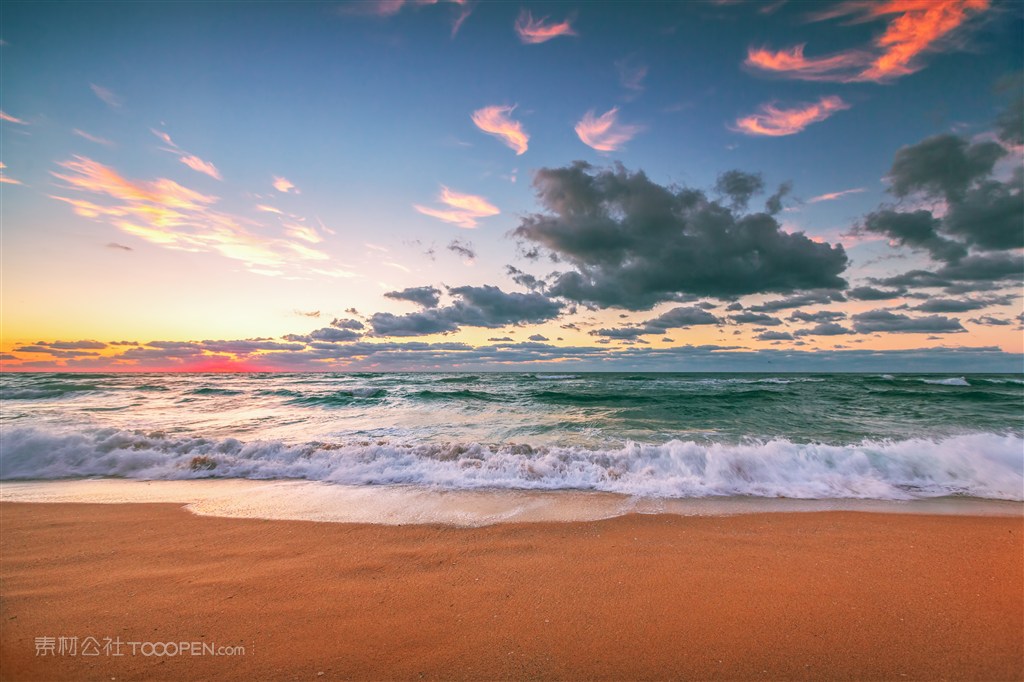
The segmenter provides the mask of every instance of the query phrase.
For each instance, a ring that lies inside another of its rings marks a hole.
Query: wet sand
[[[1024,678],[1024,530],[1021,517],[932,516],[837,512],[698,517],[630,515],[601,521],[503,524],[470,529],[436,525],[392,526],[198,517],[172,504],[28,504],[0,503],[0,678],[5,680],[262,679],[947,679],[1016,680]],[[203,647],[244,647],[244,654],[216,656],[202,653]],[[59,654],[59,637],[77,637],[77,655]],[[96,637],[96,656],[83,656],[86,637]],[[189,642],[186,654],[144,656],[183,648],[169,643]]]

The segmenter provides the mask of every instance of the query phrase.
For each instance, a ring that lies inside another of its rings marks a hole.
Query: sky
[[[0,232],[2,243],[0,366],[5,371],[645,370],[650,371],[1024,371],[1024,4],[997,0],[586,2],[571,3],[381,0],[364,2],[70,3],[8,1],[0,4]]]

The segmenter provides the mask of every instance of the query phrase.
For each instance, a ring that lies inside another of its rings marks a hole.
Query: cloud
[[[540,334],[535,334],[528,337],[529,341],[544,342],[549,341],[550,339]]]
[[[794,334],[796,337],[811,336],[831,336],[853,334],[855,332],[834,322],[827,321],[818,323],[814,327],[797,330]]]
[[[792,321],[815,322],[829,322],[846,318],[846,313],[839,311],[822,310],[810,313],[797,310],[792,313],[788,319]]]
[[[1010,178],[1004,181],[994,178],[996,163],[1008,153],[1000,143],[989,141],[971,142],[960,136],[945,133],[899,149],[888,175],[889,191],[899,199],[914,198],[939,204],[939,208],[904,211],[885,206],[870,214],[853,230],[854,234],[880,234],[889,238],[894,244],[926,249],[934,260],[946,263],[948,268],[962,261],[971,250],[1004,251],[1024,248],[1024,230],[1019,228],[1024,222],[1024,165],[1017,164]]]
[[[619,82],[621,86],[635,95],[641,92],[645,89],[644,81],[648,73],[648,66],[637,62],[632,58],[626,58],[615,62],[615,67],[619,78]]]
[[[58,164],[61,169],[51,174],[67,183],[67,189],[88,193],[90,200],[56,196],[52,197],[69,204],[77,214],[94,219],[102,219],[124,232],[166,248],[197,252],[214,252],[245,263],[252,271],[264,274],[280,274],[286,266],[296,261],[321,261],[329,259],[327,255],[303,244],[279,238],[270,238],[257,234],[252,228],[263,227],[257,223],[213,208],[219,198],[198,192],[166,178],[149,181],[129,180],[120,175],[116,170],[85,157],[77,156]]]
[[[560,36],[573,36],[577,35],[571,26],[569,18],[559,23],[547,23],[548,16],[534,21],[531,13],[525,9],[520,12],[514,27],[521,41],[526,44],[539,44]]]
[[[106,146],[112,146],[113,142],[104,138],[92,135],[75,127],[72,131],[73,134],[94,143]]]
[[[180,156],[179,160],[188,167],[196,171],[207,175],[218,180],[222,180],[221,174],[213,163],[207,162],[197,156],[191,155]]]
[[[746,311],[741,313],[730,315],[729,319],[738,324],[754,324],[766,326],[777,326],[782,324],[782,320],[776,318],[764,313],[758,313]]]
[[[528,148],[529,137],[520,122],[512,120],[509,116],[515,108],[514,106],[501,106],[496,105],[484,107],[473,112],[472,117],[473,122],[479,129],[500,139],[518,155],[525,153]]]
[[[819,195],[808,199],[806,203],[812,204],[827,201],[833,201],[848,195],[866,191],[866,188],[855,188]]]
[[[359,320],[348,318],[334,318],[330,324],[330,326],[338,329],[361,330],[365,328],[365,325]]]
[[[621,124],[617,122],[618,108],[615,107],[596,118],[593,110],[587,112],[581,120],[575,125],[575,131],[582,142],[596,150],[604,152],[617,151],[637,134],[642,131],[644,127],[637,125]]]
[[[306,317],[315,318],[319,318],[321,314],[320,310],[312,311],[305,311],[295,310],[294,313],[299,316]]]
[[[771,341],[786,340],[790,341],[794,340],[793,335],[787,332],[770,330],[761,333],[754,338],[764,341]]]
[[[118,250],[128,251],[130,252],[134,250],[132,248],[115,242],[111,242],[106,245],[107,248]]]
[[[643,172],[630,172],[620,165],[601,171],[581,161],[567,167],[538,170],[534,182],[539,201],[547,212],[525,216],[513,235],[544,248],[576,270],[558,274],[548,292],[578,302],[640,310],[688,294],[723,297],[747,294],[824,288],[837,289],[847,285],[840,276],[848,262],[843,247],[816,242],[801,233],[787,234],[773,217],[763,213],[738,214],[694,189],[661,186],[649,180]]]
[[[1013,321],[1005,318],[998,318],[991,316],[982,316],[978,318],[972,318],[968,320],[970,323],[986,326],[1008,326],[1013,325]]]
[[[5,175],[6,165],[2,162],[0,162],[0,183],[7,184],[20,185],[24,184],[20,181],[9,177]]]
[[[493,328],[514,324],[543,322],[557,317],[561,311],[562,305],[538,293],[506,293],[494,286],[486,285],[480,287],[468,286],[452,288],[448,291],[456,299],[451,305],[439,308],[434,308],[399,316],[388,313],[377,313],[370,317],[370,323],[376,336],[411,336],[455,331],[462,326]]]
[[[880,309],[853,315],[854,329],[859,333],[883,332],[888,333],[953,333],[966,331],[957,319],[936,315],[915,318],[902,314],[894,313],[889,310]]]
[[[840,291],[827,289],[801,292],[785,298],[768,301],[760,304],[750,306],[750,310],[758,312],[775,312],[782,310],[818,304],[828,304],[832,302],[842,302],[846,300],[845,296]]]
[[[446,247],[446,249],[461,256],[465,260],[472,262],[476,257],[476,253],[475,248],[471,242],[457,239],[453,239]]]
[[[746,210],[751,197],[764,191],[764,182],[760,173],[748,173],[736,170],[731,170],[720,175],[717,180],[715,190],[731,200],[731,207],[735,210]]]
[[[23,120],[8,114],[0,110],[0,120],[21,125],[30,125],[25,121]]]
[[[412,287],[399,291],[391,291],[384,294],[385,297],[397,300],[403,300],[413,302],[425,308],[436,308],[440,300],[440,290],[431,286],[423,286],[419,287]]]
[[[936,313],[957,313],[977,310],[996,305],[1008,305],[1012,303],[1015,297],[1011,296],[990,296],[981,298],[952,299],[948,298],[930,298],[922,304],[913,307],[913,310]]]
[[[851,288],[847,293],[850,299],[867,301],[880,300],[887,300],[899,297],[906,293],[906,289],[902,288],[891,290],[882,290],[877,288],[866,286]]]
[[[283,177],[275,176],[274,175],[273,186],[278,192],[285,193],[294,193],[298,195],[299,191],[292,182]]]
[[[852,23],[887,20],[886,29],[876,37],[870,47],[847,50],[822,57],[808,58],[804,56],[804,44],[775,52],[765,48],[749,48],[745,65],[752,70],[801,80],[843,82],[887,82],[921,70],[925,65],[924,55],[935,52],[946,52],[964,46],[958,31],[975,16],[989,9],[989,0],[888,0],[881,3],[852,0],[832,6],[813,15],[811,19],[817,21],[853,16]]]
[[[91,83],[90,88],[96,96],[110,107],[116,109],[123,106],[124,100],[110,89]]]
[[[816,103],[801,104],[789,109],[780,108],[771,103],[762,104],[757,113],[737,119],[733,129],[748,135],[779,137],[791,135],[802,131],[809,125],[826,120],[835,113],[850,108],[839,96],[824,96]]]
[[[477,219],[497,215],[501,211],[482,197],[453,191],[443,185],[438,200],[449,208],[439,209],[417,205],[413,207],[419,212],[465,229],[472,229],[478,226]]]

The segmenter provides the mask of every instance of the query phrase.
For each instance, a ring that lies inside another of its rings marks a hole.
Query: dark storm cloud
[[[894,313],[884,308],[863,313],[853,315],[854,329],[859,333],[883,332],[888,333],[952,333],[966,331],[958,319],[937,315],[913,318],[904,314]]]
[[[546,286],[544,282],[533,275],[525,272],[509,264],[506,268],[506,272],[514,282],[532,291],[543,291]]]
[[[746,210],[750,200],[754,195],[762,193],[764,189],[764,182],[760,173],[748,173],[737,170],[732,170],[719,175],[715,187],[716,191],[730,200],[730,206],[736,210]]]
[[[1013,321],[1005,318],[998,318],[991,316],[982,316],[978,318],[972,318],[968,320],[971,323],[986,326],[1008,326],[1013,324]]]
[[[890,290],[884,290],[868,286],[862,286],[850,289],[847,294],[850,299],[867,301],[882,300],[888,300],[902,296],[906,293],[906,288],[901,288]]]
[[[749,310],[756,312],[775,312],[782,310],[818,304],[828,304],[834,302],[844,302],[846,299],[842,292],[834,290],[817,290],[815,291],[803,292],[781,299],[772,300],[761,304],[750,306]]]
[[[340,329],[361,330],[365,328],[365,326],[361,321],[353,319],[343,318],[334,318],[330,324],[330,326]]]
[[[1011,145],[1019,145],[1024,144],[1024,94],[1024,71],[1019,71],[1001,79],[997,84],[997,89],[1011,94],[1012,100],[1006,109],[1001,113],[996,122],[996,129],[998,137],[1004,142]]]
[[[435,308],[439,304],[440,298],[440,290],[431,286],[423,286],[421,287],[412,287],[399,291],[386,292],[384,296],[388,298],[413,302],[425,308]]]
[[[942,222],[934,217],[930,211],[922,210],[911,212],[899,212],[886,209],[869,214],[865,219],[860,232],[870,232],[887,236],[900,245],[927,250],[934,259],[942,261],[955,261],[967,255],[967,248],[964,244],[947,239],[937,233]]]
[[[917,306],[913,307],[913,310],[936,313],[953,313],[977,310],[995,305],[1007,305],[1014,301],[1014,296],[992,296],[974,299],[963,299],[931,298]]]
[[[1014,166],[1008,179],[996,178],[996,163],[1009,153],[1008,148],[996,141],[971,141],[960,135],[942,134],[900,149],[896,154],[888,176],[890,193],[901,200],[912,197],[945,204],[941,215],[932,210],[899,211],[898,207],[884,206],[867,216],[854,230],[855,234],[875,233],[886,236],[900,245],[927,250],[934,260],[955,267],[968,258],[992,257],[970,251],[1005,251],[1024,248],[1024,170],[1017,156],[1013,156]],[[1015,103],[997,122],[997,135],[1009,144],[1019,136],[1008,128],[1009,121],[1021,119]]]
[[[792,321],[798,321],[815,323],[822,322],[833,322],[833,321],[846,318],[846,313],[838,311],[823,310],[809,313],[798,310],[792,313],[788,319]]]
[[[843,247],[814,242],[801,233],[786,234],[775,219],[766,213],[741,214],[695,190],[666,188],[649,180],[643,172],[629,172],[620,165],[610,170],[599,170],[581,161],[568,167],[538,170],[534,182],[539,200],[548,213],[526,216],[513,235],[546,248],[561,261],[571,264],[576,270],[559,274],[549,289],[549,294],[580,302],[638,310],[687,294],[724,297],[747,294],[845,287],[847,282],[840,277],[848,262]],[[732,202],[743,197],[751,182],[746,176],[735,176],[732,189]]]
[[[973,144],[961,136],[950,134],[942,134],[900,149],[896,154],[888,176],[892,193],[901,198],[920,191],[927,196],[941,196],[951,203],[961,200],[967,190],[974,182],[991,174],[995,164],[1007,151],[996,142],[979,142]]]
[[[654,334],[663,335],[667,330],[671,329],[702,325],[718,324],[722,321],[699,305],[687,307],[677,307],[657,317],[642,323],[637,326],[630,326],[611,329],[602,329],[590,332],[591,334],[605,337],[623,339],[633,339],[643,335]]]
[[[770,330],[771,331],[766,331],[760,334],[756,337],[758,340],[767,341],[794,340],[793,335],[787,332],[785,332]]]
[[[968,256],[955,263],[940,268],[936,271],[914,270],[887,278],[869,278],[870,282],[883,286],[909,288],[934,288],[945,287],[948,294],[955,294],[989,290],[1012,284],[1019,284],[1024,278],[1024,255],[1009,253],[987,253]]]
[[[555,318],[561,311],[561,305],[539,293],[506,293],[494,286],[486,285],[480,287],[468,286],[452,288],[448,292],[457,298],[451,305],[398,316],[388,313],[376,313],[369,320],[376,336],[411,336],[454,331],[461,326],[473,326],[491,328],[514,324],[543,322]]]
[[[830,336],[852,334],[856,332],[834,322],[820,322],[813,327],[797,330],[794,335],[798,337],[807,336]]]
[[[763,313],[744,312],[734,315],[729,315],[729,319],[738,324],[758,324],[768,326],[777,326],[782,324],[782,320]]]

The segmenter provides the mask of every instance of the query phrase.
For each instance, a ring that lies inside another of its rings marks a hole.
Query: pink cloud
[[[290,181],[283,177],[274,176],[273,186],[278,192],[287,193],[291,192],[297,194],[299,193],[298,189]]]
[[[27,125],[29,124],[25,121],[10,115],[0,110],[0,120],[4,121],[18,124],[23,125]]]
[[[20,185],[24,184],[20,181],[6,176],[3,171],[6,169],[6,165],[2,162],[0,162],[0,183],[16,185]]]
[[[848,109],[849,105],[837,96],[822,97],[817,103],[808,104],[789,109],[781,109],[770,103],[762,105],[758,113],[737,119],[734,130],[750,135],[779,137],[795,134],[805,129],[808,125],[825,120],[837,111]]]
[[[638,125],[620,124],[617,120],[619,108],[615,107],[596,118],[593,110],[587,112],[575,127],[576,133],[585,144],[599,151],[606,152],[617,151],[637,134],[642,131],[643,127]]]
[[[573,36],[577,35],[567,19],[559,23],[546,23],[547,17],[538,20],[534,20],[531,13],[524,9],[519,15],[515,24],[515,30],[524,44],[539,44],[560,36]]]
[[[499,138],[519,156],[527,151],[529,138],[521,123],[511,119],[509,115],[516,108],[512,106],[488,106],[473,112],[472,119],[475,125],[483,131]]]
[[[867,190],[864,188],[855,188],[846,190],[818,195],[807,200],[807,203],[817,203],[825,201],[832,201],[851,194],[860,193]]]
[[[214,164],[205,161],[197,156],[191,155],[187,155],[179,158],[182,163],[196,171],[207,175],[218,180],[222,180],[221,174]]]
[[[478,226],[477,219],[497,215],[501,211],[482,197],[453,191],[446,187],[442,187],[438,200],[447,207],[443,209],[414,205],[415,209],[419,212],[465,229],[472,229]]]

